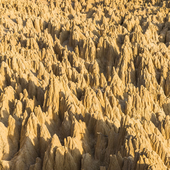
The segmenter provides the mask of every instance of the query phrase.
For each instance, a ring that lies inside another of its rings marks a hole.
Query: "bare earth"
[[[170,165],[170,0],[46,0],[0,0],[0,170],[170,170]]]

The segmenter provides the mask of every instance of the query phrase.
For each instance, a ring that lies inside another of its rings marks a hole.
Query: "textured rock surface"
[[[0,170],[132,170],[170,170],[170,4],[169,0],[47,0],[0,0]]]

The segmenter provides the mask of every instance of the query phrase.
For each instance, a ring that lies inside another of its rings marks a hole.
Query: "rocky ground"
[[[170,0],[164,0],[46,0],[0,0],[0,170],[147,170],[170,170]]]

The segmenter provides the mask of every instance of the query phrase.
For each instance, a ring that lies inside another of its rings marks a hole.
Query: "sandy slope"
[[[78,0],[0,0],[0,170],[104,170],[166,170],[170,168],[170,0],[128,0]]]

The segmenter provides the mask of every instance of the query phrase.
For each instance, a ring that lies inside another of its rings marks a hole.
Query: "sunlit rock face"
[[[0,170],[147,170],[170,170],[170,0],[164,0],[49,0],[0,0]]]

